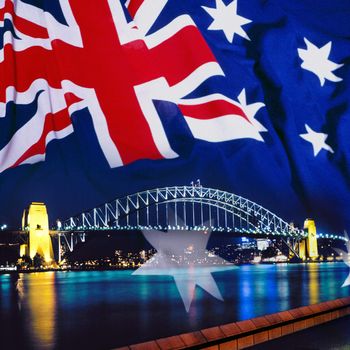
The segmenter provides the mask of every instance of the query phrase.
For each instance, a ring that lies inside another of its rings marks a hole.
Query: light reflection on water
[[[342,263],[327,263],[329,264],[271,265],[243,266],[237,269],[215,273],[214,277],[226,302],[220,302],[198,287],[189,313],[186,312],[173,280],[170,276],[131,276],[132,271],[51,272],[30,274],[0,275],[0,326],[1,339],[4,349],[106,349],[123,345],[171,335],[253,317],[349,295],[350,288],[340,288],[348,273],[348,267]]]
[[[25,279],[24,285],[24,289],[21,300],[23,307],[28,313],[28,317],[27,321],[30,325],[30,331],[29,333],[31,337],[30,342],[33,343],[35,348],[41,347],[44,345],[48,348],[53,348],[55,343],[56,315],[56,299],[55,278],[56,274],[53,272],[47,272],[46,274],[38,273],[31,275],[29,279]],[[24,279],[23,275],[19,278]]]
[[[314,266],[310,266],[309,273],[309,282],[310,300],[310,304],[315,304],[319,302],[319,265],[317,264],[312,265]]]

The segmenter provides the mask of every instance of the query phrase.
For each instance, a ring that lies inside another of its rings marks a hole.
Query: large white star
[[[142,232],[149,242],[157,251],[155,255],[132,274],[135,275],[169,275],[173,277],[187,313],[194,297],[195,289],[197,285],[219,300],[223,301],[222,296],[212,275],[213,272],[234,268],[236,267],[215,255],[215,266],[209,263],[212,258],[212,254],[205,249],[211,233],[204,231],[189,231],[177,230],[165,232],[151,230]]]
[[[342,250],[337,248],[334,248],[334,249],[342,258],[345,264],[350,268],[350,242],[348,234],[345,231],[345,236],[347,240],[346,243],[347,251]],[[342,286],[343,287],[349,286],[350,284],[350,271],[349,274]]]
[[[338,82],[343,80],[337,76],[331,72],[343,66],[343,64],[338,64],[329,60],[328,57],[329,57],[332,45],[332,42],[328,42],[327,44],[320,48],[319,48],[313,44],[305,38],[304,39],[307,49],[298,49],[299,56],[303,61],[301,67],[315,74],[319,78],[321,86],[323,86],[326,79],[333,82]]]
[[[267,130],[260,122],[255,119],[256,114],[261,108],[265,106],[265,104],[261,102],[259,102],[253,103],[248,105],[247,102],[246,97],[246,93],[245,89],[242,89],[242,90],[238,97],[238,101],[242,109],[249,120],[255,127],[259,132],[266,132]]]
[[[214,19],[208,28],[208,30],[222,30],[224,33],[228,41],[232,44],[235,33],[236,34],[248,40],[250,40],[247,34],[242,28],[242,26],[251,22],[252,21],[237,14],[237,0],[233,0],[230,4],[226,6],[222,0],[216,0],[216,8],[212,8],[204,6],[201,7]]]
[[[334,153],[333,149],[325,142],[328,136],[328,135],[324,133],[320,133],[316,132],[310,128],[306,123],[305,126],[307,133],[303,134],[300,134],[300,137],[307,141],[311,143],[313,147],[314,154],[315,158],[322,149],[323,149],[332,153]]]

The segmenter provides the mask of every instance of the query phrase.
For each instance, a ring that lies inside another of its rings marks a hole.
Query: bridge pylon
[[[49,223],[47,211],[46,207],[44,203],[32,202],[28,208],[24,210],[22,220],[22,230],[27,231],[29,235],[28,244],[21,245],[20,250],[20,255],[28,255],[32,260],[37,253],[44,258],[45,263],[51,263],[54,259],[54,257],[51,239],[49,232]]]
[[[315,221],[311,219],[306,219],[304,223],[304,230],[307,230],[307,237],[304,239],[299,243],[299,255],[302,260],[310,259],[313,260],[317,259],[319,257],[318,250],[318,246]]]

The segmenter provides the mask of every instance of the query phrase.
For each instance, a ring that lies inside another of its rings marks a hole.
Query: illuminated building
[[[318,249],[316,233],[316,228],[314,220],[308,219],[306,219],[304,223],[304,229],[308,229],[308,236],[306,240],[307,249],[308,255],[309,258],[314,259],[318,258]]]
[[[308,234],[306,238],[301,241],[299,247],[299,255],[301,259],[305,260],[309,257],[312,261],[313,260],[317,259],[319,257],[318,253],[318,249],[316,232],[316,228],[314,220],[310,219],[306,219],[304,223],[304,229],[307,230]]]
[[[257,242],[257,248],[259,251],[263,251],[267,249],[270,245],[270,240],[266,239],[258,239],[256,240]]]
[[[22,220],[22,229],[28,232],[29,236],[28,241],[28,245],[21,245],[20,250],[20,256],[28,255],[32,260],[37,253],[44,258],[45,263],[51,263],[54,259],[52,244],[51,239],[49,232],[49,224],[47,210],[45,204],[41,203],[33,202],[28,208],[24,210]]]

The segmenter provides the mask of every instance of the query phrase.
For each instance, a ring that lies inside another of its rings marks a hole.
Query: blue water
[[[132,276],[132,271],[51,272],[27,274],[0,275],[0,349],[106,349],[172,335],[253,317],[350,295],[350,287],[340,288],[350,271],[343,262],[318,264],[242,266],[232,270],[219,272],[213,274],[225,302],[218,300],[200,288],[196,288],[195,297],[187,314],[172,277],[164,276]]]

